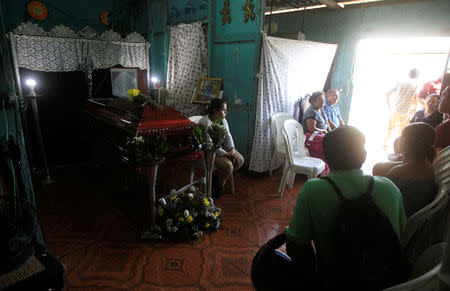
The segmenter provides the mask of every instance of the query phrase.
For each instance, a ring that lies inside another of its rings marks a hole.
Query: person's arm
[[[306,120],[306,124],[308,128],[308,132],[312,132],[317,131],[325,133],[327,132],[326,130],[317,128],[316,126],[317,122],[312,117],[307,119]]]
[[[391,111],[390,96],[392,94],[393,90],[390,90],[386,95],[386,101],[389,111]]]
[[[289,226],[285,229],[286,239],[286,250],[289,257],[298,262],[302,262],[309,257],[311,249],[312,229],[312,220],[310,214],[308,196],[311,191],[310,183],[306,182],[298,194],[296,203],[294,207],[293,214]]]
[[[224,119],[223,118],[222,123],[225,128],[224,146],[223,147],[226,152],[225,156],[230,159],[234,159],[235,150],[234,141],[230,132],[228,123],[226,119]]]
[[[337,127],[329,118],[328,120],[328,124],[331,129],[335,129]]]
[[[345,124],[345,123],[341,117],[339,117],[340,122],[340,126],[346,125]]]

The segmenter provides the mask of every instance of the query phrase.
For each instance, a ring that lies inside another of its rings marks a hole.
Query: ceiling
[[[287,9],[304,7],[305,5],[305,0],[273,0],[273,11]],[[319,5],[323,4],[323,3],[317,0],[306,0],[307,4],[307,6],[312,6]],[[271,10],[271,6],[272,0],[266,0],[265,3],[265,11],[268,11],[267,12]]]
[[[383,1],[381,0],[325,0],[265,0],[265,13],[270,12],[272,3],[273,3],[272,11],[276,11],[288,9],[299,8],[303,8],[305,5],[305,1],[306,1],[306,6],[309,7],[313,6],[316,7],[321,5],[325,5],[329,8],[339,8],[337,3],[343,3],[339,4],[343,9],[344,5],[341,4],[355,4],[369,2]]]

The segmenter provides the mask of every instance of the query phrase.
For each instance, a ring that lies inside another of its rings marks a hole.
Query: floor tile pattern
[[[289,222],[298,192],[305,180],[305,176],[297,175],[293,189],[286,191],[281,199],[277,191],[281,176],[281,168],[274,172],[272,176],[251,174],[243,170],[235,174],[236,194],[225,193],[215,202],[223,211],[222,224],[218,231],[202,237],[190,244],[140,241],[138,227],[110,198],[106,185],[111,182],[94,170],[79,165],[54,169],[55,184],[42,186],[36,185],[35,189],[41,229],[48,249],[65,267],[65,290],[184,290],[253,290],[250,278],[251,261],[260,246],[266,241],[284,229]]]

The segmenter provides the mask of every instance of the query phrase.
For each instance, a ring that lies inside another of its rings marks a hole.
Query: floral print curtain
[[[337,48],[337,44],[331,44],[308,41],[302,41],[265,36],[264,34],[260,66],[260,76],[257,100],[255,124],[255,131],[249,169],[258,172],[269,171],[271,155],[274,146],[271,142],[271,132],[269,124],[270,117],[276,112],[285,112],[293,114],[295,101],[300,97],[323,89],[331,64]]]
[[[172,28],[170,32],[170,37],[169,54],[167,76],[167,87],[169,94],[166,103],[188,117],[194,115],[200,115],[204,113],[205,109],[202,105],[191,103],[194,91],[200,78],[207,77],[208,70],[207,61],[207,54],[206,35],[203,30],[201,21],[190,24],[180,24]]]

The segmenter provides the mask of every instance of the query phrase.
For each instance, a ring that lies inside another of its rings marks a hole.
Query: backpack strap
[[[326,180],[331,185],[342,200],[348,200],[343,195],[341,191],[333,180],[327,176],[319,178]],[[373,186],[374,180],[373,176],[370,176],[370,178],[368,188],[366,192],[362,195],[368,195],[371,193]]]

